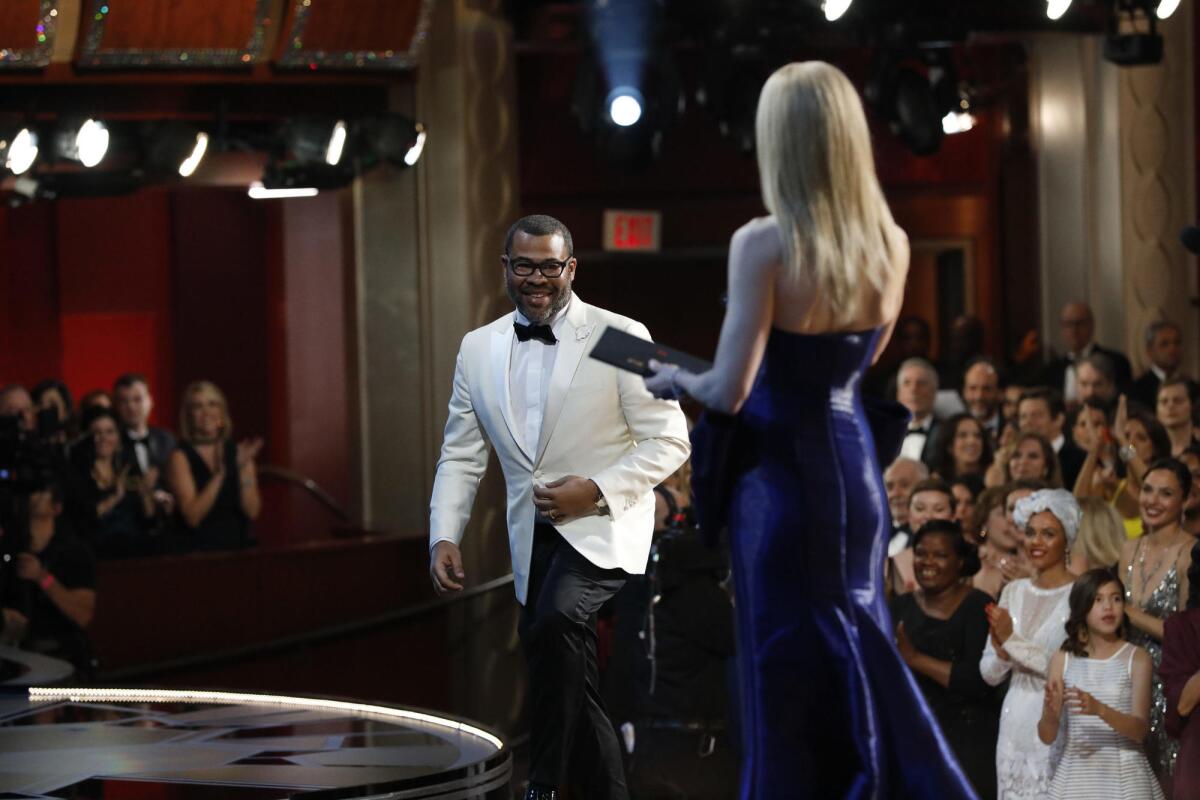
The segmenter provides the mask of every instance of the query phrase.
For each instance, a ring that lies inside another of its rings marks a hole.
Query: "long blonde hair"
[[[849,79],[837,68],[820,61],[790,63],[774,72],[761,90],[756,117],[756,138],[763,202],[775,217],[783,240],[785,275],[795,282],[807,271],[835,323],[846,323],[858,314],[864,283],[883,293],[893,258],[892,230],[895,225],[875,172],[869,131],[860,99]]]
[[[199,380],[191,383],[184,389],[180,413],[180,438],[190,443],[197,443],[195,430],[191,417],[191,405],[195,397],[202,394],[212,394],[218,402],[222,412],[222,425],[218,436],[223,439],[231,438],[233,430],[233,424],[229,413],[227,401],[222,391],[212,382],[205,380]]]
[[[1084,556],[1091,567],[1114,567],[1120,559],[1122,548],[1126,538],[1125,529],[1119,513],[1109,504],[1100,498],[1087,497],[1079,500],[1082,513],[1082,517],[1077,538],[1073,549]]]

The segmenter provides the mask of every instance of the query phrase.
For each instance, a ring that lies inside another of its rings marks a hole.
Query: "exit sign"
[[[628,252],[658,252],[661,248],[661,213],[654,211],[622,210],[605,210],[604,217],[603,249],[607,251]]]

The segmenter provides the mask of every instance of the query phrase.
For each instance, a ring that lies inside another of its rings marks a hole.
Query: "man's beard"
[[[517,309],[532,323],[543,323],[552,318],[568,304],[571,298],[572,291],[569,284],[559,290],[553,295],[550,303],[545,310],[536,311],[527,307],[524,295],[513,286],[509,281],[505,279],[504,283],[507,296]]]

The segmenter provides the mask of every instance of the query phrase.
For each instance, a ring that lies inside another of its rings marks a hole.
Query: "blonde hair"
[[[222,423],[219,437],[226,439],[232,437],[233,427],[226,399],[222,391],[212,382],[205,380],[191,382],[184,390],[181,404],[180,419],[180,438],[190,443],[195,442],[195,431],[191,420],[189,406],[197,395],[207,392],[213,394],[218,401],[222,414]]]
[[[1079,499],[1082,516],[1077,539],[1072,550],[1084,557],[1091,567],[1113,567],[1118,563],[1126,537],[1123,521],[1116,509],[1102,499],[1093,497]]]
[[[762,88],[756,113],[756,141],[763,202],[775,217],[783,240],[785,275],[793,281],[800,280],[802,264],[837,324],[848,322],[858,314],[864,284],[882,294],[893,261],[893,219],[877,179],[866,116],[854,86],[839,69],[820,61],[790,63],[773,73]]]

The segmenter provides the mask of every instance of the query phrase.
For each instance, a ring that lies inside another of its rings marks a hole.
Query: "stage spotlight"
[[[1180,0],[1161,0],[1158,5],[1155,12],[1156,16],[1160,19],[1167,19],[1176,11],[1180,4]]]
[[[248,196],[253,199],[283,199],[316,196],[320,191],[314,187],[305,187],[270,189],[264,187],[261,181],[254,181],[248,188]]]
[[[21,175],[31,167],[38,155],[38,136],[31,128],[22,127],[10,138],[4,142],[5,160],[5,167],[15,175]]]
[[[193,174],[206,153],[209,140],[208,134],[201,132],[196,134],[192,151],[179,165],[178,172],[181,177],[189,177]]]
[[[325,155],[325,164],[332,166],[336,166],[341,160],[347,137],[347,127],[344,120],[338,120],[335,124],[331,133]]]
[[[140,140],[148,145],[148,150],[144,164],[145,171],[156,177],[167,178],[176,175],[186,178],[194,173],[205,156],[210,143],[210,135],[193,125],[176,121],[160,123],[148,123],[140,130]]]
[[[80,125],[74,139],[74,146],[76,157],[84,167],[91,168],[97,166],[103,159],[108,150],[110,139],[109,130],[105,124],[96,120],[89,118]]]
[[[426,132],[421,124],[418,123],[414,126],[417,132],[415,141],[412,145],[406,152],[403,161],[408,166],[414,166],[420,158],[423,152],[427,136]]]
[[[415,165],[421,156],[426,142],[426,131],[422,125],[401,114],[380,114],[362,121],[363,148],[367,154],[368,164],[386,161],[397,167],[406,167]]]
[[[1072,0],[1047,0],[1046,16],[1051,20],[1057,20],[1063,16],[1071,5]]]
[[[609,94],[607,102],[609,117],[613,123],[621,127],[628,127],[637,123],[642,118],[643,101],[639,92],[631,87],[618,87]]]
[[[844,15],[851,5],[854,0],[824,0],[822,7],[826,20],[831,22],[839,19]]]

